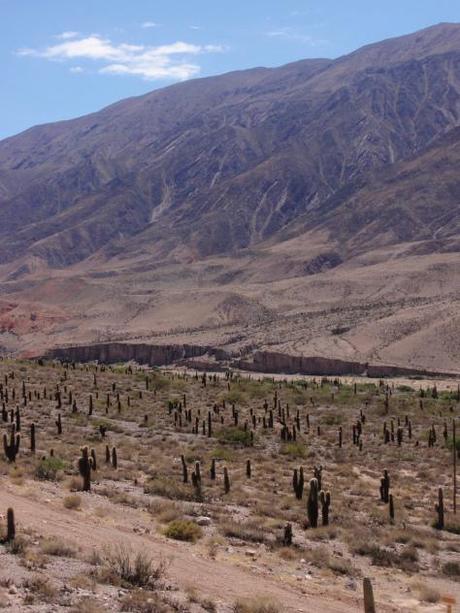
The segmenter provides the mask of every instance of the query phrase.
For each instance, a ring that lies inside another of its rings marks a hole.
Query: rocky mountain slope
[[[411,35],[371,45],[336,60],[307,60],[274,69],[261,68],[191,81],[117,103],[97,113],[71,121],[41,126],[0,142],[0,274],[3,303],[0,307],[3,346],[18,348],[83,339],[160,337],[166,333],[186,341],[198,333],[217,346],[236,345],[244,350],[271,348],[346,358],[387,360],[430,367],[433,356],[413,344],[415,328],[428,331],[420,300],[441,317],[457,304],[459,287],[456,266],[460,244],[460,180],[457,175],[460,152],[460,24],[442,24]],[[340,307],[359,314],[343,326],[333,314]],[[444,355],[442,368],[460,368],[455,351]],[[326,313],[317,330],[302,312]],[[387,340],[375,339],[382,316],[385,322]],[[379,321],[362,341],[363,329],[378,316]],[[394,306],[383,316],[382,300]],[[437,338],[444,334],[434,320]],[[451,335],[452,318],[445,315]],[[439,280],[447,275],[448,287]],[[409,316],[410,326],[400,323]]]

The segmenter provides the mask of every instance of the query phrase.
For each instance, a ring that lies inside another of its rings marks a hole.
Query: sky
[[[134,96],[183,80],[258,66],[276,66],[304,58],[321,57],[335,58],[368,43],[408,33],[441,22],[460,22],[460,0],[233,0],[229,2],[222,0],[0,0],[0,66],[1,70],[0,119],[0,139],[17,133],[34,125],[71,118],[95,111],[123,98]]]

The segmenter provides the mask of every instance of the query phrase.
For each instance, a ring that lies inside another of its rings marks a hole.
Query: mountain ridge
[[[188,81],[119,102],[89,116],[37,127],[0,142],[0,207],[5,223],[0,226],[0,298],[8,298],[0,328],[9,347],[72,342],[80,333],[84,342],[116,337],[118,327],[125,329],[127,340],[177,329],[177,342],[187,342],[202,330],[212,346],[226,346],[238,337],[242,346],[304,352],[395,362],[398,346],[402,362],[430,368],[429,352],[420,346],[422,334],[451,334],[450,312],[457,300],[458,278],[453,259],[460,249],[460,183],[456,173],[460,159],[460,24],[442,24],[402,37],[373,44],[337,59],[300,60],[278,68],[258,68]],[[26,323],[35,306],[55,313],[37,324]],[[438,306],[442,325],[428,317],[420,298]],[[374,317],[383,318],[392,341],[386,344],[384,330],[368,328]],[[442,367],[449,370],[458,363],[458,351],[450,348]],[[346,325],[335,319],[340,303],[350,310]],[[314,330],[308,330],[308,313],[330,313],[332,328],[324,315],[315,315]],[[273,330],[265,330],[257,323],[269,315],[277,322]],[[433,275],[444,277],[448,270],[452,278],[441,287]],[[374,297],[391,296],[386,308]],[[343,334],[331,335],[330,329],[349,328]],[[220,322],[229,333],[213,331]]]

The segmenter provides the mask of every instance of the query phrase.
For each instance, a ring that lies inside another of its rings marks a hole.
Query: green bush
[[[46,458],[42,458],[36,468],[35,473],[36,478],[42,480],[46,480],[55,481],[58,477],[58,473],[66,468],[66,463],[62,460],[58,458],[54,457],[48,457]]]
[[[167,537],[172,539],[190,542],[196,542],[202,535],[202,529],[195,522],[188,520],[174,520],[168,524],[164,531],[164,533]]]
[[[286,455],[297,458],[306,458],[306,448],[304,444],[296,441],[297,442],[290,442],[282,444],[280,450],[281,454]]]
[[[218,460],[221,460],[226,462],[230,462],[234,460],[234,451],[230,449],[221,446],[217,446],[212,450],[211,454],[211,458]]]
[[[411,393],[415,390],[409,386],[405,385],[398,385],[397,388],[397,390],[401,392],[406,392]]]
[[[241,389],[237,389],[233,388],[229,392],[225,394],[225,401],[231,404],[244,404],[246,400],[246,396]]]
[[[252,444],[250,431],[237,427],[228,427],[221,430],[217,433],[217,438],[222,442],[235,445],[247,446],[251,446]]]
[[[460,563],[456,562],[447,562],[443,565],[442,569],[443,573],[448,576],[455,577],[460,577]]]
[[[174,481],[165,477],[160,476],[150,479],[144,486],[144,491],[146,494],[155,495],[170,499],[190,501],[194,499],[194,492],[185,484]]]
[[[279,613],[283,609],[270,597],[262,596],[264,597],[255,597],[247,599],[238,599],[233,608],[233,613]]]

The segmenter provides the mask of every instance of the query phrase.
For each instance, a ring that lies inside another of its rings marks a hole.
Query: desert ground
[[[215,346],[243,359],[250,358],[254,350],[273,351],[296,356],[319,356],[457,373],[460,356],[457,339],[459,332],[459,275],[458,256],[450,254],[388,259],[388,250],[379,250],[331,271],[304,277],[299,273],[305,253],[303,243],[293,240],[274,247],[268,246],[253,256],[211,258],[195,263],[158,266],[146,259],[138,263],[129,259],[103,264],[91,261],[63,270],[37,270],[27,279],[0,283],[0,354],[35,358],[53,347],[111,341],[159,344],[191,344]]]
[[[278,613],[282,611],[348,612],[364,610],[362,578],[371,577],[377,611],[445,611],[444,597],[460,600],[460,522],[453,510],[453,468],[454,452],[451,426],[460,406],[457,385],[450,381],[434,381],[252,377],[241,373],[207,374],[147,369],[132,364],[106,365],[0,360],[2,423],[6,446],[0,460],[0,521],[3,543],[0,547],[0,605],[16,611],[207,611],[249,613]],[[7,534],[7,509],[14,511],[15,537]],[[388,503],[381,487],[385,469],[389,476]],[[436,507],[441,487],[443,494],[443,523]]]

